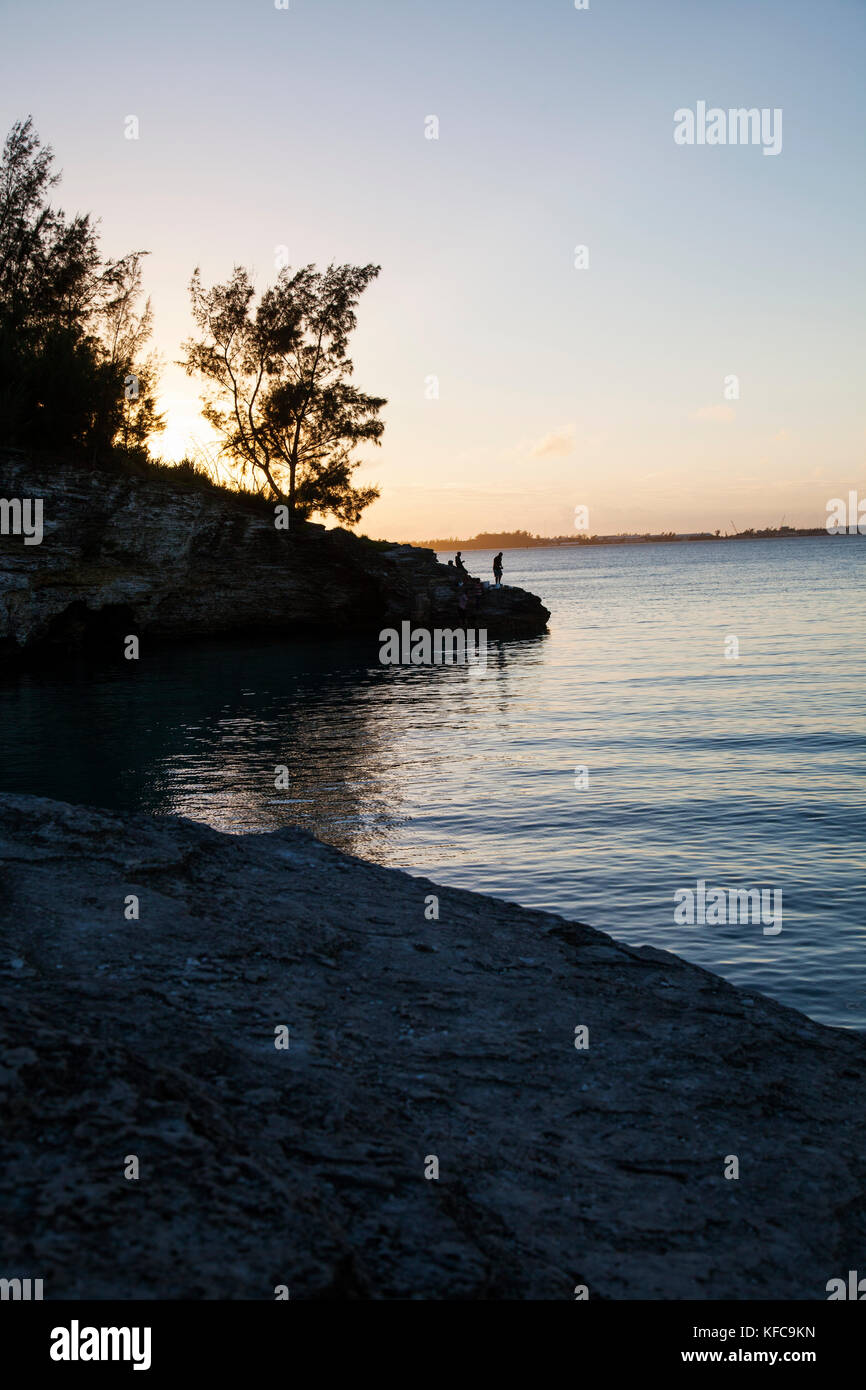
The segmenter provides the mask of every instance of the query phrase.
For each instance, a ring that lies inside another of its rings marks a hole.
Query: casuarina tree
[[[361,461],[355,454],[361,444],[379,444],[385,424],[378,418],[387,401],[363,393],[352,383],[353,365],[348,355],[348,338],[356,326],[356,308],[361,293],[379,273],[379,266],[332,265],[320,272],[311,264],[292,273],[287,267],[257,301],[250,272],[237,266],[228,282],[205,289],[197,268],[190,285],[193,317],[199,334],[184,344],[186,371],[204,379],[203,414],[220,435],[224,453],[271,498],[288,505],[289,523],[315,514],[332,514],[347,524],[357,523],[364,508],[380,494],[375,486],[354,486],[351,477]]]
[[[13,125],[0,156],[0,443],[85,448],[99,455],[118,442],[144,450],[149,433],[161,427],[154,400],[156,364],[152,359],[140,362],[140,352],[150,330],[149,304],[140,315],[135,306],[141,291],[140,251],[113,261],[101,256],[94,222],[84,213],[70,218],[49,203],[50,192],[60,178],[53,170],[53,152],[39,140],[30,117]]]

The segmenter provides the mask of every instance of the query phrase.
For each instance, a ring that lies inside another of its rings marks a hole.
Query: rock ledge
[[[7,657],[38,648],[106,644],[131,632],[169,639],[241,632],[278,634],[355,632],[397,626],[404,619],[425,627],[457,627],[461,623],[455,570],[439,563],[433,551],[410,546],[383,547],[344,530],[306,524],[290,535],[275,528],[273,510],[239,496],[79,467],[63,460],[40,461],[8,451],[0,451],[0,496],[7,499],[43,499],[44,535],[41,544],[26,545],[21,535],[0,535],[0,652]],[[496,638],[520,638],[543,633],[550,614],[537,597],[519,588],[487,589],[477,607],[462,620]]]
[[[0,1090],[2,1094],[2,1276],[44,1278],[46,1298],[273,1298],[275,1285],[288,1284],[292,1298],[572,1299],[576,1283],[607,1299],[825,1299],[826,1281],[863,1265],[866,1242],[866,1041],[749,994],[663,951],[631,949],[586,926],[355,860],[297,830],[234,838],[182,820],[122,816],[29,797],[0,796]],[[140,898],[140,920],[124,921],[124,899]],[[141,1162],[137,1183],[122,1176],[130,1153]],[[728,1154],[739,1157],[739,1180],[722,1176]],[[290,1028],[288,1051],[273,1046],[279,1024]],[[429,894],[438,896],[439,921],[424,919]],[[589,1050],[573,1046],[578,1026],[589,1027]],[[431,1154],[439,1159],[439,1181],[423,1178]]]

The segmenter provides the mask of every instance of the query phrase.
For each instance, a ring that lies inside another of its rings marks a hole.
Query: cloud
[[[700,408],[692,414],[691,419],[699,421],[707,421],[721,423],[729,423],[735,416],[734,408],[728,405],[717,404]]]
[[[576,443],[576,424],[571,423],[554,432],[548,434],[531,446],[531,457],[561,457],[569,455],[574,451]]]

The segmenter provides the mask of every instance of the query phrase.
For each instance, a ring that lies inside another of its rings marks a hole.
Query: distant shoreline
[[[790,539],[808,537],[826,537],[835,539],[836,535],[823,526],[811,528],[791,528],[787,527],[756,530],[752,528],[732,534],[690,533],[622,534],[574,538],[568,537],[537,537],[519,533],[501,534],[497,536],[481,536],[465,540],[453,538],[406,542],[413,546],[441,551],[470,551],[614,545],[635,545],[659,543],[690,543],[697,542],[776,539]]]

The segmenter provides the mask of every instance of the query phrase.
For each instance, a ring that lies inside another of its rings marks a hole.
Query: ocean
[[[832,1025],[866,1029],[866,930],[862,890],[866,812],[863,609],[866,596],[866,544],[855,536],[505,551],[504,582],[530,588],[551,608],[550,633],[527,641],[490,643],[482,675],[460,666],[382,666],[376,639],[285,642],[242,639],[150,648],[145,640],[140,661],[68,659],[61,670],[8,673],[0,686],[0,788],[100,806],[182,815],[237,833],[299,824],[352,853],[446,883],[561,913],[628,941],[670,950]],[[738,901],[736,889],[762,889],[782,906],[779,923],[697,912],[690,924],[676,906],[713,888]],[[470,571],[489,579],[493,552],[465,552]],[[288,769],[288,789],[276,789],[278,767]]]

